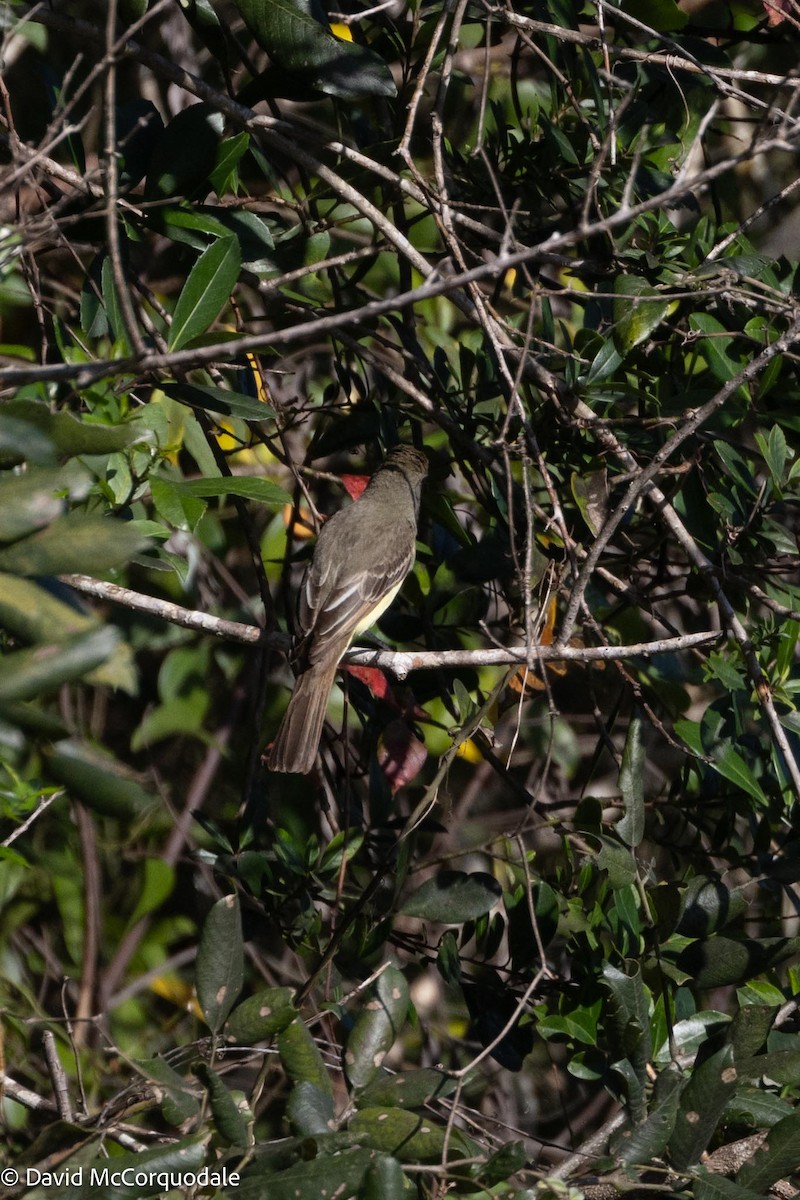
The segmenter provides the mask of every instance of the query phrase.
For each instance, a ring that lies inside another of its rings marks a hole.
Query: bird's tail
[[[335,659],[332,664],[320,663],[311,666],[301,673],[297,679],[293,693],[268,759],[268,766],[271,771],[308,774],[314,766],[337,664]]]

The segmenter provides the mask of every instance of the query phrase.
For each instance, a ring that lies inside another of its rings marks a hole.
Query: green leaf
[[[644,835],[645,819],[644,786],[644,772],[646,761],[646,751],[643,737],[644,723],[641,713],[637,711],[630,723],[626,739],[619,775],[619,784],[625,809],[624,815],[616,826],[616,831],[625,843],[632,847],[637,847],[641,842]]]
[[[482,872],[465,873],[458,871],[442,871],[419,887],[400,908],[402,914],[447,924],[460,924],[477,918],[489,912],[502,896],[502,889],[494,877]]]
[[[723,776],[765,807],[769,804],[768,798],[745,761],[732,745],[723,743],[713,748],[711,752],[714,768]]]
[[[329,1091],[322,1089],[308,1080],[298,1080],[290,1093],[287,1109],[287,1116],[293,1128],[299,1136],[308,1137],[328,1133],[333,1127],[335,1113],[333,1099]]]
[[[638,963],[628,962],[625,973],[607,962],[602,967],[602,980],[611,995],[607,1006],[605,1022],[613,1056],[630,1061],[640,1081],[644,1081],[646,1068],[652,1053],[650,1033],[649,997],[641,976],[641,969]]]
[[[755,433],[755,439],[759,449],[765,460],[775,487],[779,490],[783,482],[786,466],[789,454],[785,433],[779,425],[774,425],[770,431],[768,439],[760,432]]]
[[[636,863],[630,849],[612,838],[601,835],[595,835],[596,840],[600,843],[600,849],[596,856],[597,865],[600,869],[608,872],[609,882],[612,888],[617,889],[633,884],[636,880],[637,870]]]
[[[717,877],[698,876],[691,879],[681,897],[681,908],[675,931],[686,937],[699,938],[708,937],[744,913],[750,905],[746,887],[729,888]]]
[[[187,1081],[161,1056],[142,1060],[133,1060],[135,1066],[145,1077],[158,1083],[164,1091],[164,1097],[161,1102],[162,1114],[169,1123],[176,1126],[196,1116],[199,1110],[199,1101]]]
[[[780,678],[786,679],[792,670],[795,659],[796,648],[800,637],[800,622],[792,619],[784,623],[781,628],[776,658],[776,669]]]
[[[221,197],[227,192],[238,189],[238,165],[241,159],[250,147],[250,134],[245,130],[221,142],[218,151],[215,165],[210,177],[210,181],[215,192]],[[251,217],[256,214],[246,214]]]
[[[194,1066],[194,1073],[205,1085],[207,1089],[212,1118],[215,1132],[226,1142],[233,1146],[245,1147],[248,1142],[248,1122],[244,1113],[216,1071],[203,1061],[197,1061]]]
[[[350,1147],[341,1137],[337,1153],[318,1153],[304,1161],[273,1167],[270,1158],[256,1158],[244,1171],[235,1192],[236,1200],[319,1200],[327,1195],[338,1200],[353,1200],[357,1196],[361,1199],[361,1187],[367,1172],[378,1160],[378,1154],[373,1150]],[[311,1150],[322,1144],[320,1137],[305,1145]],[[233,1200],[233,1188],[227,1194]]]
[[[290,1080],[295,1083],[306,1082],[313,1084],[319,1091],[332,1097],[333,1091],[330,1077],[321,1054],[309,1030],[302,1020],[297,1018],[280,1033],[278,1039],[278,1050],[285,1070]]]
[[[398,1107],[411,1109],[421,1107],[438,1098],[444,1098],[455,1090],[456,1080],[434,1068],[422,1068],[415,1070],[403,1072],[394,1075],[382,1074],[367,1085],[359,1095],[359,1105],[366,1107]]]
[[[132,928],[141,918],[156,911],[171,895],[175,885],[175,869],[168,863],[159,858],[146,858],[144,862],[141,890],[134,910],[128,922],[128,929]]]
[[[288,87],[298,99],[305,92],[316,90],[345,99],[352,99],[367,95],[394,96],[396,88],[388,67],[375,53],[354,43],[339,40],[332,34],[319,0],[234,0],[254,39],[266,50],[281,76],[281,84]]]
[[[171,350],[178,350],[205,332],[227,303],[240,271],[241,259],[238,241],[233,237],[224,237],[211,244],[200,256],[189,274],[175,308],[168,338],[168,345]]]
[[[485,1164],[475,1166],[475,1178],[483,1185],[491,1188],[506,1181],[525,1168],[528,1162],[528,1154],[523,1142],[510,1140],[500,1147],[488,1160]]]
[[[297,1017],[293,990],[287,987],[272,987],[259,992],[245,1000],[232,1011],[225,1026],[225,1036],[237,1043],[249,1045],[272,1037],[290,1025]]]
[[[161,389],[164,394],[193,408],[199,408],[204,412],[222,416],[236,416],[243,421],[264,421],[275,416],[275,410],[271,406],[249,396],[242,395],[240,391],[226,391],[222,388],[207,388],[198,384],[178,383],[161,383]]]
[[[756,1087],[740,1086],[735,1094],[730,1100],[725,1111],[725,1119],[729,1122],[744,1122],[760,1128],[769,1128],[793,1112],[792,1104],[772,1093]]]
[[[658,32],[671,32],[680,30],[684,27],[689,19],[688,15],[679,8],[675,0],[622,0],[619,8],[634,15],[637,19]]]
[[[164,486],[169,488],[179,497],[207,498],[234,495],[275,508],[281,508],[292,500],[289,494],[271,481],[262,477],[232,476],[220,476],[220,477],[196,479],[188,481],[160,481]]]
[[[210,0],[177,0],[187,20],[210,53],[225,67],[229,60],[227,40],[222,26]],[[241,136],[249,137],[246,133]]]
[[[564,1014],[548,1014],[536,1022],[537,1033],[544,1037],[561,1036],[589,1045],[596,1045],[598,1038],[598,1019],[602,1008],[599,1000],[589,1008],[581,1007]]]
[[[59,454],[68,457],[86,454],[106,454],[122,450],[143,435],[141,427],[134,421],[124,424],[108,425],[79,419],[63,409],[55,413],[44,403],[28,399],[18,399],[4,403],[1,418],[3,423],[12,418],[16,429],[16,422],[21,422],[30,427],[26,430],[27,450],[32,453],[32,447],[43,444],[42,439],[48,439],[55,447]],[[26,447],[21,451],[27,458]]]
[[[710,939],[693,943],[678,954],[676,961],[678,968],[689,976],[698,988],[706,989],[742,983],[794,957],[800,950],[800,938],[773,938],[737,940],[716,935]]]
[[[52,692],[64,684],[81,678],[106,661],[113,653],[118,644],[119,633],[111,627],[102,627],[73,638],[67,642],[43,643],[31,649],[15,651],[2,655],[2,672],[0,676],[0,701],[31,700],[43,693]]]
[[[122,307],[116,282],[111,258],[107,256],[103,259],[101,270],[101,280],[103,304],[110,333],[113,340],[120,343],[124,354],[131,354],[131,345],[128,337],[126,325],[122,313]]]
[[[702,741],[701,722],[684,719],[680,719],[674,723],[674,731],[697,757],[706,758],[706,753]]]
[[[46,754],[48,769],[54,777],[78,795],[92,810],[130,822],[158,805],[156,797],[147,792],[132,776],[132,772],[121,764],[112,756],[75,739],[65,739],[58,742]]]
[[[776,1050],[746,1058],[744,1046],[741,1059],[736,1059],[741,1073],[754,1079],[765,1077],[783,1086],[796,1087],[800,1080],[800,1049]],[[765,1020],[761,1025],[768,1033],[776,1014],[773,1009],[769,1021]],[[765,1032],[761,1041],[767,1036]]]
[[[149,1149],[103,1157],[95,1150],[90,1159],[84,1161],[83,1181],[57,1186],[58,1200],[87,1200],[88,1196],[101,1194],[104,1200],[143,1200],[147,1197],[163,1195],[163,1174],[184,1177],[191,1172],[196,1172],[207,1163],[207,1137],[203,1135],[185,1138]],[[26,1191],[26,1200],[50,1200],[54,1189],[44,1187]],[[68,1170],[77,1166],[78,1155],[61,1160],[59,1169]],[[93,1184],[88,1186],[90,1164]]]
[[[377,1076],[386,1055],[398,1037],[407,1016],[409,1000],[408,986],[402,972],[391,964],[378,978],[372,988],[368,999],[348,1038],[344,1060],[345,1068],[351,1087],[358,1089],[364,1088]]]
[[[397,1154],[406,1162],[441,1162],[446,1148],[449,1158],[469,1157],[472,1147],[470,1141],[456,1128],[451,1129],[448,1145],[445,1126],[438,1123],[428,1114],[421,1116],[400,1108],[362,1107],[356,1113],[349,1125],[350,1131],[358,1134],[362,1142],[385,1153]]]
[[[6,466],[12,463],[30,462],[44,464],[52,463],[56,457],[54,444],[49,436],[18,416],[14,416],[9,410],[10,406],[6,405],[0,412],[0,466]]]
[[[393,1156],[381,1155],[367,1171],[359,1195],[359,1200],[408,1200],[410,1190],[407,1178],[404,1174],[400,1162]]]
[[[647,339],[663,320],[669,309],[669,302],[660,298],[657,290],[637,276],[619,275],[615,283],[614,320],[614,344],[622,355],[626,354],[634,347]]]
[[[719,382],[726,383],[739,372],[742,365],[728,354],[728,349],[734,339],[717,319],[706,313],[695,313],[690,316],[689,323],[691,329],[704,335],[701,345],[703,354],[713,375]],[[741,394],[743,389],[739,388]]]
[[[63,513],[65,506],[65,497],[74,502],[85,499],[91,485],[91,476],[78,463],[69,463],[61,468],[31,468],[23,475],[0,476],[0,542],[11,542],[47,525]]]
[[[707,749],[704,743],[702,724],[694,721],[680,720],[675,722],[674,730],[696,755],[704,759],[711,758],[714,770],[766,807],[769,803],[768,798],[745,761],[731,743],[722,741]]]
[[[240,909],[238,897],[232,894],[223,897],[212,907],[205,921],[198,951],[196,966],[196,983],[198,1000],[207,1024],[214,1031],[220,1030],[243,986],[243,946]]]
[[[0,571],[27,576],[42,576],[75,573],[98,575],[127,562],[148,543],[137,530],[129,527],[127,523],[110,517],[105,518],[79,513],[71,513],[55,519],[45,528],[13,544],[0,549]]]
[[[586,384],[590,386],[595,383],[601,382],[614,374],[623,361],[623,357],[618,350],[612,338],[605,341],[593,360],[585,380]]]
[[[573,473],[570,480],[572,493],[581,514],[591,533],[597,536],[605,521],[608,510],[608,486],[606,469],[602,469],[583,474]]]
[[[669,1157],[676,1170],[683,1170],[698,1161],[711,1139],[729,1100],[736,1090],[737,1073],[733,1063],[733,1049],[727,1044],[693,1069],[690,1079],[682,1094],[674,1131],[669,1141]]]
[[[763,1193],[756,1193],[739,1185],[721,1174],[713,1173],[701,1168],[696,1178],[693,1190],[694,1200],[764,1200]]]
[[[770,1128],[768,1139],[751,1160],[743,1165],[736,1176],[736,1182],[763,1196],[775,1182],[796,1172],[800,1157],[800,1112],[796,1111]]]
[[[649,1165],[653,1159],[660,1156],[673,1133],[683,1087],[685,1081],[678,1069],[671,1064],[658,1076],[648,1117],[639,1124],[631,1124],[619,1132],[613,1140],[610,1147],[611,1152],[624,1163]]]

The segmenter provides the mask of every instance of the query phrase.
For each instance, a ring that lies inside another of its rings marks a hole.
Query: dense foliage
[[[701,1200],[791,1196],[799,1185],[800,793],[798,502],[800,495],[796,191],[798,21],[793,3],[713,0],[345,1],[337,13],[312,0],[5,1],[0,133],[0,975],[3,1185],[22,1195],[60,1197],[175,1195],[255,1197],[610,1197],[670,1190]],[[270,775],[261,761],[290,695],[286,632],[315,527],[398,440],[426,446],[432,460],[415,567],[370,649],[351,650],[312,776]]]

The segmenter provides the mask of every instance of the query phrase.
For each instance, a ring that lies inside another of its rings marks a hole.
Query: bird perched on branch
[[[337,664],[356,636],[372,626],[393,601],[414,562],[418,516],[422,486],[428,470],[428,460],[422,452],[410,446],[400,446],[390,452],[357,501],[334,514],[321,528],[312,559],[303,581],[298,604],[296,659],[299,669],[294,691],[269,756],[268,765],[272,771],[308,773],[314,764]]]

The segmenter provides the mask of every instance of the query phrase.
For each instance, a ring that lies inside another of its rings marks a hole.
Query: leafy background
[[[336,14],[309,0],[128,0],[43,6],[5,0],[0,146],[0,925],[4,1165],[43,1174],[28,1196],[52,1194],[44,1173],[98,1165],[152,1172],[153,1183],[107,1184],[110,1197],[166,1194],[157,1172],[184,1172],[171,1194],[290,1197],[609,1197],[674,1190],[700,1200],[795,1195],[800,1148],[798,1017],[798,490],[796,5],[710,2],[344,3]],[[312,777],[270,777],[259,761],[288,703],[287,626],[317,515],[333,511],[397,439],[426,444],[433,458],[415,569],[381,627],[382,647],[351,652]],[[96,1195],[74,1177],[59,1196]]]

